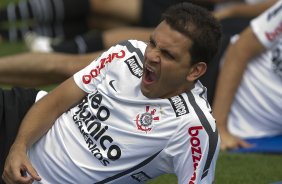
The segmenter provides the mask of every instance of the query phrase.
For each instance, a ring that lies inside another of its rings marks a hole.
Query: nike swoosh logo
[[[117,91],[114,86],[113,83],[115,80],[111,80],[109,83],[110,86],[117,92]]]

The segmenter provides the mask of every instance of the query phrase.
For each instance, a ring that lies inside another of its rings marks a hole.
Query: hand
[[[8,156],[7,156],[2,177],[2,178],[6,183],[7,184],[16,184],[14,183],[21,184],[27,184],[31,183],[35,180],[40,181],[41,179],[39,175],[38,175],[36,171],[31,164],[27,156],[25,149],[17,148],[15,144],[11,149]]]
[[[252,145],[241,139],[227,132],[225,132],[220,134],[221,138],[221,144],[220,146],[221,150],[226,150],[235,149],[240,147],[244,148],[248,148],[252,146]]]

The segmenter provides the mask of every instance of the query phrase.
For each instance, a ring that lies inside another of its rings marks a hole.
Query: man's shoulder
[[[137,40],[126,40],[121,42],[116,45],[118,48],[122,48],[126,51],[126,55],[130,55],[134,54],[136,56],[142,61],[143,61],[145,50],[147,46],[147,44],[145,42]]]
[[[139,40],[125,40],[121,42],[120,42],[116,45],[121,46],[122,46],[126,47],[129,51],[133,51],[137,49],[141,49],[144,50],[147,46],[148,45],[144,42]]]
[[[146,43],[143,41],[132,39],[128,39],[130,40],[124,40],[118,43],[117,45],[126,46],[130,46],[131,45],[135,47],[142,47],[146,46]]]

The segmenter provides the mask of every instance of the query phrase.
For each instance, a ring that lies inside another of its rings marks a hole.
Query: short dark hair
[[[191,63],[194,64],[201,61],[208,64],[212,60],[216,53],[218,49],[221,37],[221,28],[220,24],[212,15],[209,11],[197,5],[185,2],[183,2],[174,5],[168,8],[162,15],[162,20],[166,21],[170,26],[173,29],[181,33],[193,41],[192,46],[189,51],[191,55],[191,59],[192,59]]]

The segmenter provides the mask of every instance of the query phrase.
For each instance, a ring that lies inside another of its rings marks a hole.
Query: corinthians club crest
[[[150,108],[150,106],[146,106],[145,112],[137,115],[135,120],[137,128],[142,131],[147,132],[151,131],[153,126],[153,121],[157,121],[159,120],[159,116],[156,115],[156,108]]]

